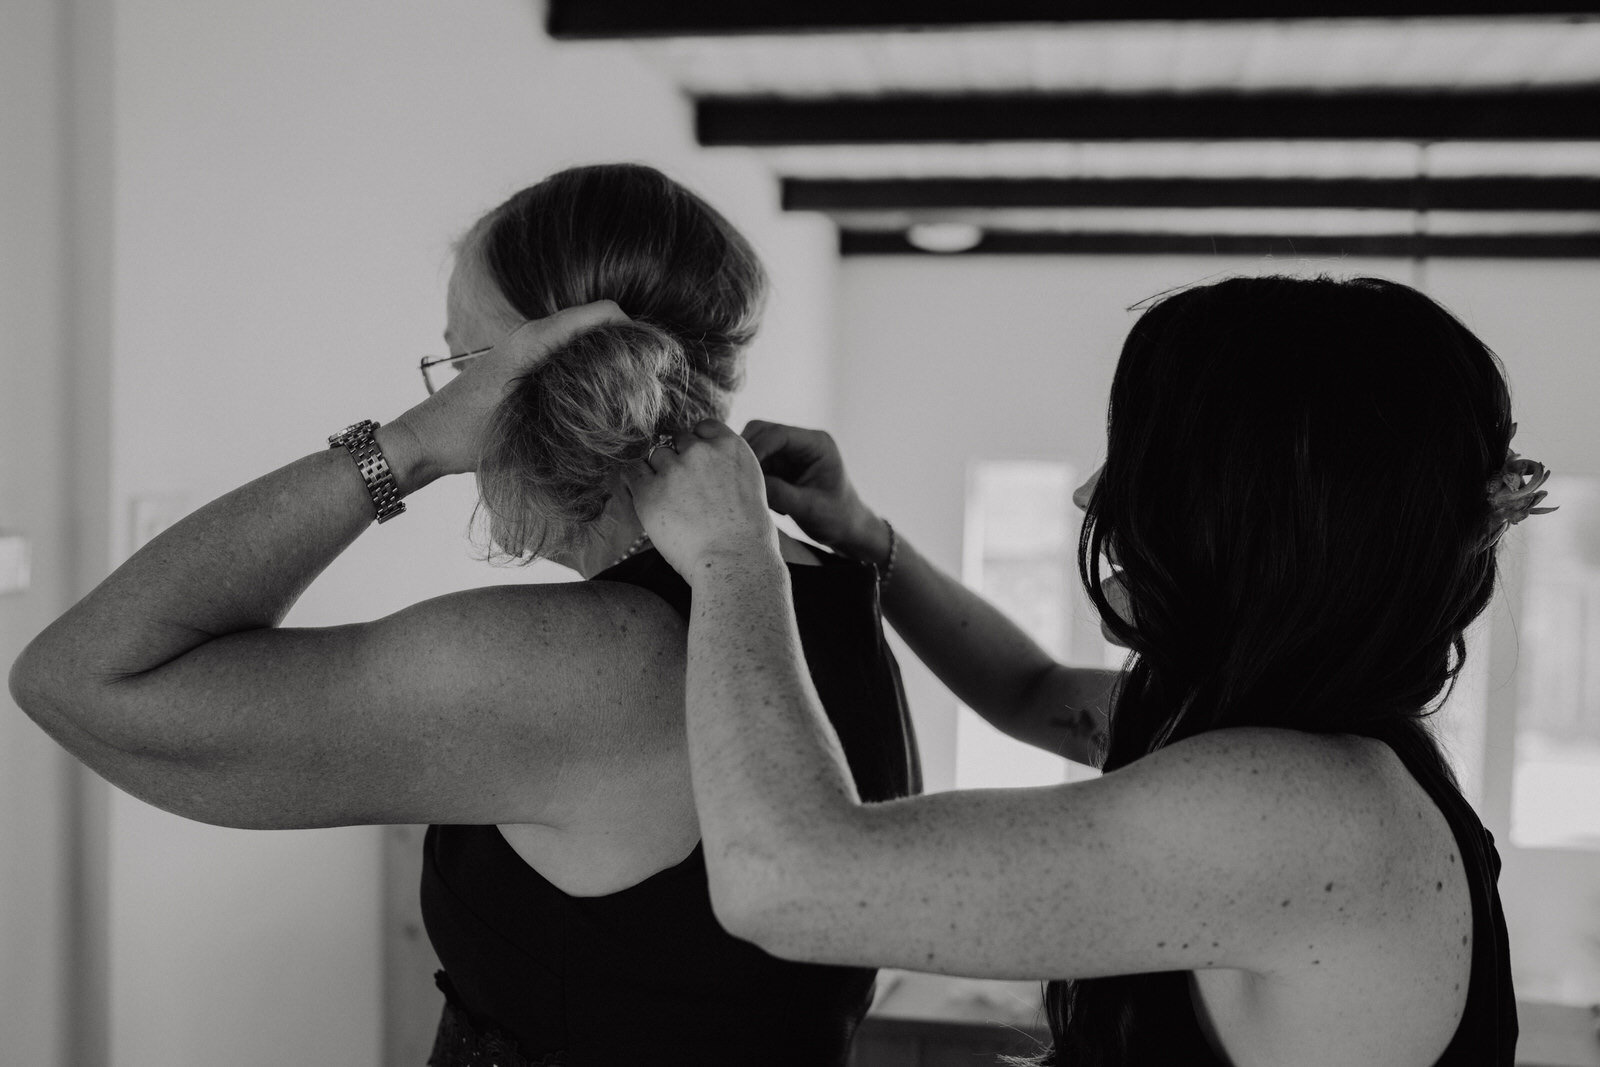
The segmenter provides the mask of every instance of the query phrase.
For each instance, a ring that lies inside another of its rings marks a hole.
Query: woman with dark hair
[[[649,167],[612,165],[562,171],[489,211],[460,242],[448,292],[447,360],[425,361],[430,397],[386,425],[357,424],[319,451],[227,494],[159,535],[29,645],[10,674],[16,702],[86,765],[141,799],[191,819],[232,827],[273,828],[428,822],[421,901],[446,1003],[430,1065],[841,1065],[873,987],[873,969],[794,964],[727,935],[712,914],[689,781],[681,685],[689,589],[649,545],[619,480],[664,434],[726,413],[759,319],[767,283],[754,251],[726,220],[695,195]],[[495,551],[515,559],[553,558],[587,581],[480,588],[432,599],[373,622],[291,630],[278,625],[304,588],[369,525],[404,510],[399,499],[442,475],[475,472]],[[918,767],[897,669],[882,636],[873,569],[783,538],[813,680],[848,750],[854,789],[877,800],[917,791]]]
[[[749,444],[712,421],[635,467],[627,481],[653,541],[694,588],[687,677],[690,758],[715,907],[729,930],[786,959],[1049,981],[1044,999],[1054,1044],[1038,1064],[1510,1065],[1517,1031],[1494,842],[1462,797],[1425,720],[1463,666],[1465,628],[1490,602],[1503,530],[1539,508],[1543,467],[1513,454],[1509,392],[1496,357],[1453,317],[1418,291],[1385,280],[1234,278],[1166,297],[1144,313],[1126,339],[1111,389],[1106,460],[1074,498],[1085,511],[1079,572],[1109,634],[1132,651],[1110,705],[1102,778],[1049,788],[955,792],[870,804],[853,789],[804,673],[765,497],[823,543],[886,567],[885,614],[953,688],[1042,719],[1072,706],[1072,676],[978,597],[932,567],[858,500],[826,435],[761,423],[748,428]]]

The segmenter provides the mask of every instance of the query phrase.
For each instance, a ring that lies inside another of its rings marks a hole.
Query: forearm
[[[895,564],[881,596],[885,615],[912,650],[961,701],[1003,732],[1081,763],[1096,763],[1110,689],[1117,672],[1061,664],[985,598],[933,565],[896,530]],[[875,540],[865,540],[853,550],[858,558],[885,559],[889,549],[886,529],[879,521]]]
[[[808,841],[834,833],[858,799],[838,740],[826,718],[805,667],[786,569],[775,551],[717,555],[696,564],[687,652],[686,699],[690,764],[713,893],[725,903],[729,891],[745,902],[762,899],[781,882]]]
[[[277,625],[309,583],[374,520],[374,508],[355,463],[344,449],[323,449],[246,484],[189,515],[151,541],[32,642],[12,669],[12,690],[69,716],[100,736],[117,737],[122,731],[109,696],[120,681],[138,676],[145,685],[166,665],[206,642],[228,634]],[[430,477],[423,468],[412,435],[386,426],[378,430],[378,439],[402,489],[408,492]]]

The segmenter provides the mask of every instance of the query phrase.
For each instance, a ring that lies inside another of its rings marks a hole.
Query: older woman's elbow
[[[36,723],[49,732],[54,723],[65,717],[63,673],[51,670],[45,656],[38,652],[34,645],[30,645],[12,664],[8,677],[8,689],[13,703]]]
[[[51,630],[46,630],[27,645],[10,667],[8,687],[14,703],[39,725],[49,731],[53,723],[66,720],[82,726],[82,708],[96,691],[86,680],[92,678],[92,672],[60,643],[51,640]]]

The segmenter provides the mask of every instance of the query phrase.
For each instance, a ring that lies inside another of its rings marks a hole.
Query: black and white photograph
[[[0,0],[0,668],[0,1064],[4,1067],[1600,1067],[1600,2],[1189,5],[1018,0]]]

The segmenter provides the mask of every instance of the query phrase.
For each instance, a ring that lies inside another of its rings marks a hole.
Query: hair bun
[[[510,557],[530,559],[573,544],[583,529],[600,517],[609,499],[612,477],[643,456],[659,433],[675,431],[681,415],[673,398],[681,395],[688,370],[683,348],[671,333],[643,321],[598,326],[569,340],[517,381],[492,416],[478,470],[481,505],[487,512],[493,548]]]

